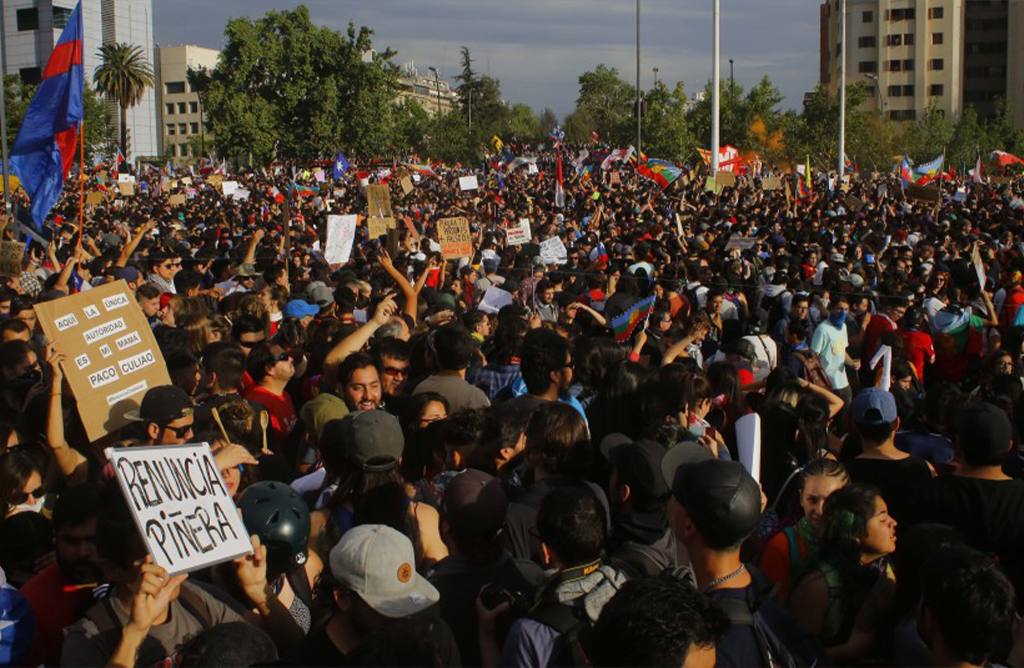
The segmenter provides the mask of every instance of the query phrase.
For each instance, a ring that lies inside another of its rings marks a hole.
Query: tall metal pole
[[[6,65],[4,15],[4,8],[0,5],[0,142],[2,148],[3,187],[4,191],[3,196],[4,211],[10,213],[9,161],[7,137],[6,105],[4,79],[6,75]]]
[[[840,90],[839,99],[840,111],[838,170],[837,174],[838,182],[841,185],[845,169],[845,146],[846,92],[847,44],[848,39],[846,22],[847,16],[847,0],[841,0],[840,11],[840,36],[841,41],[840,64]]]
[[[636,148],[638,163],[641,150],[641,82],[640,77],[641,57],[640,34],[640,0],[636,0],[636,109],[637,131]]]
[[[711,159],[711,173],[716,174],[719,168],[720,124],[720,0],[713,0],[713,83],[712,116]]]
[[[435,76],[435,87],[437,95],[437,115],[439,119],[441,115],[441,95],[439,85],[439,77],[437,69],[432,66],[428,68]]]

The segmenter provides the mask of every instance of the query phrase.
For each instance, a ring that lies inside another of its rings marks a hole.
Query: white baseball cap
[[[329,553],[330,571],[337,584],[345,586],[357,594],[378,613],[388,618],[404,618],[415,614],[437,603],[439,599],[439,591],[415,571],[415,555],[412,542],[403,534],[385,525],[360,525],[349,530]]]

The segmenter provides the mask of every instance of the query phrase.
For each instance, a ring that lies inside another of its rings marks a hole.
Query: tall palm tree
[[[154,76],[152,66],[145,58],[144,52],[140,46],[123,43],[111,43],[102,44],[99,50],[101,65],[97,67],[94,76],[95,86],[100,93],[119,106],[120,112],[121,152],[127,156],[127,111],[140,103],[147,88],[154,87]]]
[[[210,71],[207,67],[203,66],[196,68],[189,66],[186,75],[190,90],[197,94],[199,102],[200,128],[201,134],[201,151],[203,156],[206,156],[205,147],[205,120],[203,117],[205,106],[206,94],[212,81],[212,76]]]

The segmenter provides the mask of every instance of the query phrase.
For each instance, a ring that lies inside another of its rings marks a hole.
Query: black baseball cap
[[[444,492],[441,509],[445,520],[459,535],[483,538],[491,538],[497,535],[503,528],[507,515],[509,500],[500,481],[487,473],[473,469],[467,469],[449,482]]]
[[[350,413],[341,419],[341,434],[347,456],[367,471],[386,471],[395,467],[401,458],[404,448],[404,437],[399,421],[392,415],[384,411],[375,409]],[[370,460],[385,457],[390,458],[390,462],[371,465]]]
[[[164,425],[179,419],[192,415],[194,407],[192,400],[185,391],[174,385],[155,386],[147,391],[143,398],[139,409],[126,412],[125,418],[132,421]]]
[[[1006,454],[1012,444],[1012,425],[1005,411],[988,402],[981,402],[962,409],[957,416],[957,433],[961,450],[967,463],[973,465],[997,465]]]
[[[761,512],[761,493],[759,485],[739,462],[715,459],[707,450],[707,456],[698,461],[694,461],[695,452],[691,447],[690,452],[677,454],[675,458],[683,462],[672,470],[669,462],[663,462],[663,472],[667,483],[670,468],[672,473],[671,482],[672,497],[684,508],[698,530],[709,545],[723,548],[737,545],[753,533],[759,524]],[[670,455],[685,444],[681,444],[669,450]]]

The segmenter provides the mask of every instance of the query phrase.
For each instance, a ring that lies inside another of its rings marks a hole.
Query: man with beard
[[[92,597],[92,588],[101,578],[96,547],[96,521],[98,506],[98,490],[92,483],[69,488],[59,496],[52,518],[55,541],[56,561],[29,580],[20,590],[32,609],[35,621],[35,634],[32,649],[24,665],[60,665],[64,637],[63,630],[77,619],[79,608]]]

